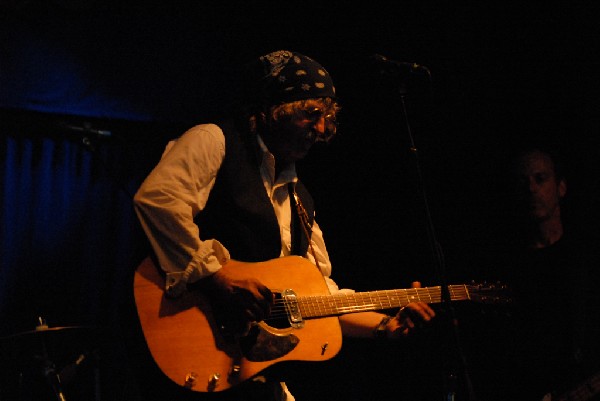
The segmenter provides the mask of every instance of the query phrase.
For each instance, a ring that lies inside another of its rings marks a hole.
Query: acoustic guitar
[[[245,276],[250,273],[268,286],[276,296],[269,319],[254,324],[242,335],[236,335],[227,330],[227,323],[218,319],[225,311],[215,311],[207,297],[199,291],[188,291],[181,297],[173,299],[164,295],[164,279],[150,257],[146,258],[136,270],[134,277],[134,296],[141,327],[152,357],[162,372],[175,383],[197,392],[215,392],[227,390],[255,376],[275,364],[288,361],[323,361],[333,358],[342,348],[342,335],[338,316],[351,313],[399,308],[417,300],[432,304],[442,302],[441,286],[335,294],[331,295],[320,271],[309,260],[296,256],[289,256],[263,262],[251,263],[233,261]],[[448,285],[451,301],[471,301],[487,303],[504,303],[511,301],[501,295],[503,290],[494,286],[468,285]]]

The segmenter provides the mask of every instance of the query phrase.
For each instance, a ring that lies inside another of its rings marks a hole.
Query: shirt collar
[[[274,156],[268,149],[266,145],[262,139],[260,135],[257,135],[257,139],[262,156],[261,167],[267,170],[271,178],[272,183],[274,181],[275,173],[275,160]],[[297,182],[298,179],[295,166],[295,163],[290,164],[290,165],[280,172],[280,174],[277,180],[274,184],[280,184],[293,182]]]

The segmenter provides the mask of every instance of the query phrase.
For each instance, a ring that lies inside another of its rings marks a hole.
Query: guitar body
[[[134,294],[137,311],[146,342],[153,358],[162,372],[174,382],[193,391],[206,392],[223,391],[251,378],[274,364],[287,361],[324,361],[332,358],[341,350],[342,336],[338,316],[333,316],[316,319],[303,319],[300,325],[292,324],[272,326],[265,322],[253,325],[248,334],[237,338],[224,333],[206,297],[199,291],[189,291],[179,298],[171,299],[164,295],[164,279],[150,257],[146,258],[136,270],[134,278]],[[329,290],[321,273],[312,263],[301,257],[291,256],[258,263],[235,262],[238,269],[245,269],[276,293],[291,289],[298,296],[329,295]]]

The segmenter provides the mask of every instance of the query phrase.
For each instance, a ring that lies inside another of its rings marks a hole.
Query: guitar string
[[[300,297],[295,302],[299,311],[304,312],[310,317],[327,315],[332,316],[340,314],[399,307],[415,300],[424,301],[430,303],[441,303],[441,297],[440,286],[416,289],[388,290],[373,291],[365,293]],[[289,313],[288,301],[281,299],[277,299],[271,311],[270,319],[285,316]],[[465,300],[470,299],[467,285],[454,285],[450,287],[452,300]]]
[[[282,299],[276,300],[272,309],[271,318],[280,318],[289,314],[291,309],[298,310],[301,317],[309,318],[314,317],[335,316],[347,313],[366,311],[377,309],[390,309],[403,306],[415,299],[431,303],[437,303],[441,302],[440,286],[415,289],[384,290],[362,293],[300,297],[295,301],[296,307],[288,308],[288,301]],[[474,300],[484,303],[507,304],[511,302],[511,297],[499,296],[497,291],[492,288],[486,296],[474,296],[478,291],[482,291],[482,287],[473,285],[451,285],[449,288],[452,301],[467,300]],[[427,297],[422,295],[427,293]]]

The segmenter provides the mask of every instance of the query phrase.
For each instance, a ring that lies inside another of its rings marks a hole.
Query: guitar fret
[[[451,300],[461,300],[468,299],[466,288],[464,285],[451,285],[453,286],[449,286],[449,291]]]
[[[308,318],[331,316],[335,316],[343,314],[377,310],[391,309],[404,306],[412,302],[420,301],[430,304],[441,303],[443,299],[440,285],[433,287],[387,290],[380,290],[365,292],[339,293],[331,295],[323,295],[302,297],[298,298],[298,306],[303,317]],[[465,285],[449,285],[448,290],[451,301],[466,300],[472,300],[470,291],[477,291],[477,287]],[[480,298],[481,301],[493,302],[495,298]]]

